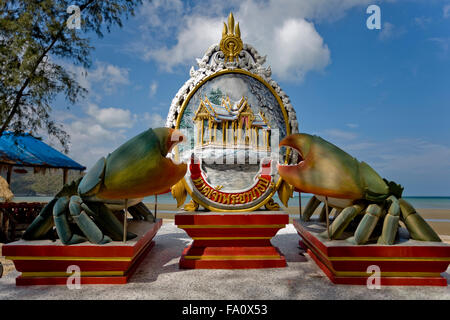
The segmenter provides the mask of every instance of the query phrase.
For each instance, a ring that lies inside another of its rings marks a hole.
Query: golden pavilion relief
[[[222,98],[221,105],[213,104],[206,96],[201,101],[193,119],[195,126],[195,134],[196,148],[232,148],[243,149],[248,148],[253,150],[270,152],[270,125],[262,112],[255,113],[248,102],[248,98],[242,97],[241,100],[232,103],[229,97]]]

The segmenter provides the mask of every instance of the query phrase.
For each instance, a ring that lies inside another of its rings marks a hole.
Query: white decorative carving
[[[167,118],[166,127],[174,128],[176,125],[176,120],[183,104],[189,94],[202,80],[215,73],[225,70],[232,70],[237,68],[245,70],[258,76],[265,80],[277,93],[281,99],[287,112],[288,120],[291,129],[291,133],[298,133],[298,123],[295,111],[287,95],[271,77],[272,72],[270,66],[266,68],[262,66],[266,61],[266,56],[261,56],[254,47],[248,44],[243,44],[243,49],[240,53],[237,61],[231,62],[225,62],[225,55],[220,49],[219,43],[210,47],[206,52],[202,59],[197,59],[198,70],[191,66],[190,73],[190,78],[179,90],[172,101]]]

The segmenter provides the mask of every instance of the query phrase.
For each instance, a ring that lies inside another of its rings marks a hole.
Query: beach
[[[424,290],[419,287],[384,287],[381,291],[373,290],[357,286],[334,286],[325,276],[307,254],[299,254],[298,242],[299,238],[292,224],[281,230],[273,239],[274,245],[278,246],[286,257],[289,267],[280,269],[250,270],[195,270],[183,271],[178,268],[178,261],[183,249],[191,240],[184,231],[174,225],[175,214],[179,211],[174,203],[158,203],[156,216],[163,219],[164,224],[155,238],[156,245],[127,286],[84,286],[82,290],[68,290],[64,286],[52,287],[39,291],[15,287],[14,278],[19,275],[11,261],[0,257],[4,270],[3,277],[0,281],[0,299],[52,299],[56,298],[83,299],[94,297],[104,299],[115,299],[119,296],[126,299],[222,299],[221,292],[208,293],[208,288],[201,284],[210,281],[215,281],[223,287],[222,293],[227,292],[227,297],[231,299],[302,299],[314,298],[339,299],[352,299],[356,297],[366,299],[432,299],[450,299],[450,292],[448,288],[428,288]],[[450,244],[450,209],[416,209],[422,216],[437,232],[443,241]],[[290,222],[299,215],[298,205],[287,208],[280,208],[290,214]],[[233,277],[241,279],[249,287],[244,291],[236,291],[235,287],[241,284],[228,280]],[[254,277],[265,279],[261,286],[265,290],[259,291],[255,286]],[[154,213],[154,203],[146,202],[147,207]],[[444,275],[450,283],[449,268]],[[281,281],[281,285],[277,286],[277,281]],[[120,288],[131,288],[124,291]],[[133,293],[134,288],[139,294]],[[186,287],[192,287],[188,292]],[[423,295],[426,290],[429,295]],[[305,291],[300,288],[313,291]]]
[[[359,300],[363,299],[382,300],[403,300],[428,299],[450,300],[450,287],[384,286],[377,290],[371,290],[365,286],[345,285],[334,285],[329,280],[308,254],[298,247],[299,236],[291,223],[279,232],[271,241],[285,256],[288,267],[280,268],[235,270],[209,269],[180,269],[178,263],[183,249],[192,241],[183,230],[178,228],[168,218],[155,237],[155,246],[142,262],[127,285],[82,285],[79,290],[71,290],[65,286],[47,286],[15,287],[15,278],[20,274],[14,270],[0,279],[0,300],[40,299],[45,300],[65,299],[74,300],[84,299],[91,300],[140,300],[144,299],[159,300],[193,300],[209,300],[213,299],[224,300],[279,300]],[[449,269],[442,275],[450,282]]]
[[[445,240],[450,240],[450,209],[416,209],[419,214],[428,222],[439,235],[442,235]],[[176,204],[166,203],[157,203],[157,217],[165,219],[174,219],[175,213],[181,209],[177,209]],[[292,219],[299,217],[299,211],[298,206],[294,206],[286,208],[281,206],[280,210],[283,210],[289,213],[290,217],[290,221],[292,224]],[[146,204],[153,213],[154,210],[154,202],[147,202]],[[319,213],[319,209],[316,209],[315,215]]]

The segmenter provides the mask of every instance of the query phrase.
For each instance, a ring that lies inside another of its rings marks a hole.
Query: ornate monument
[[[176,157],[189,163],[190,167],[186,176],[172,191],[179,204],[183,203],[187,192],[193,200],[183,208],[188,211],[194,211],[203,208],[213,211],[228,212],[244,212],[253,211],[263,207],[269,210],[279,210],[279,205],[272,200],[272,196],[279,190],[282,183],[275,166],[278,161],[289,162],[289,153],[283,154],[278,147],[279,142],[285,136],[299,131],[296,115],[288,97],[271,77],[271,68],[262,66],[266,60],[251,45],[242,43],[239,25],[235,23],[233,15],[229,14],[228,22],[224,26],[220,43],[209,48],[202,59],[198,59],[198,69],[191,68],[190,78],[178,92],[172,102],[168,116],[166,126],[179,129],[190,138],[190,142],[178,146]]]
[[[176,214],[175,223],[195,240],[185,251],[179,263],[181,268],[258,268],[287,266],[282,254],[270,244],[270,239],[289,222],[289,214],[279,211],[279,206],[272,198],[278,190],[285,198],[293,192],[288,185],[283,183],[276,169],[277,162],[290,163],[290,154],[281,152],[278,146],[281,139],[287,135],[298,132],[296,116],[288,97],[271,77],[271,68],[262,66],[266,60],[250,45],[242,42],[239,25],[230,12],[228,24],[224,24],[221,42],[209,48],[202,59],[197,60],[199,69],[191,68],[190,78],[178,92],[172,102],[168,116],[166,126],[180,130],[188,138],[188,142],[178,145],[174,157],[189,163],[189,169],[184,179],[172,188],[172,193],[181,207],[189,193],[192,201],[184,206],[185,211]]]

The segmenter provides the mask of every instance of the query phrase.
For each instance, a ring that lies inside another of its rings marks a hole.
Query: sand
[[[14,270],[0,280],[0,300],[17,299],[68,299],[109,300],[128,299],[132,300],[147,299],[159,300],[170,299],[200,300],[217,299],[253,300],[290,299],[300,300],[311,299],[349,300],[372,299],[376,300],[421,299],[441,299],[450,300],[450,287],[383,286],[378,290],[370,290],[365,286],[333,285],[310,257],[298,248],[299,237],[292,224],[279,231],[272,241],[285,256],[288,264],[287,268],[235,270],[184,270],[179,268],[178,264],[181,252],[192,241],[185,232],[171,223],[165,223],[155,237],[155,247],[145,258],[128,284],[124,285],[83,285],[80,290],[70,290],[65,286],[46,286],[16,287],[14,279],[20,274]],[[450,282],[450,268],[442,275]]]
[[[450,209],[418,209],[418,212],[426,219],[448,220],[447,222],[441,221],[427,221],[439,235],[444,242],[450,243]],[[164,223],[173,224],[175,215],[178,210],[175,204],[168,204],[158,203],[157,218],[164,218]],[[1,248],[2,244],[0,242],[0,261],[3,265],[4,271],[3,276],[15,270],[13,263],[10,261],[5,259],[1,254]],[[282,209],[293,215],[298,215],[298,207],[292,207],[286,208],[282,207]],[[146,203],[152,212],[154,211],[154,203]],[[291,224],[293,218],[291,216]]]
[[[424,219],[443,220],[449,220],[447,221],[427,221],[439,235],[446,236],[450,237],[450,209],[416,209],[419,213]],[[174,218],[175,214],[178,210],[175,204],[162,204],[158,203],[157,216],[161,218],[172,219]],[[282,210],[287,211],[290,215],[294,215],[294,217],[297,217],[299,212],[298,207],[299,206],[286,208],[282,207]],[[154,203],[146,203],[152,212],[154,211]],[[318,214],[319,209],[315,211]],[[170,212],[164,212],[166,211],[172,211]]]

